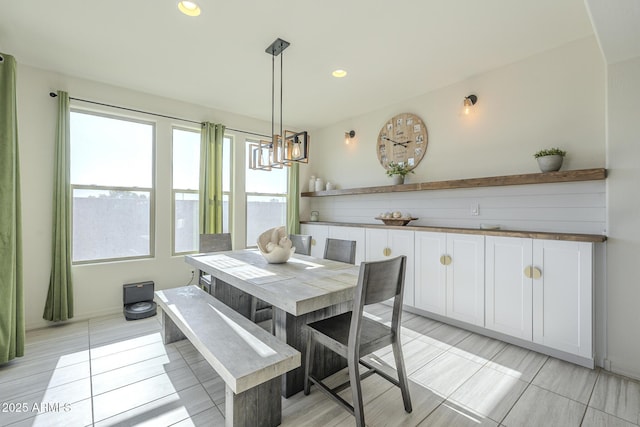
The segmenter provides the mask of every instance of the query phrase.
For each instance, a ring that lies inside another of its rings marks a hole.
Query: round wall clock
[[[376,150],[378,158],[382,166],[387,169],[390,162],[407,165],[410,170],[416,167],[425,155],[427,144],[427,130],[422,120],[416,115],[409,113],[403,113],[395,116],[385,123],[380,131],[377,142]]]

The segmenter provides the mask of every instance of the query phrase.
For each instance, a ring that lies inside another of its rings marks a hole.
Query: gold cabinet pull
[[[539,279],[543,276],[541,270],[536,267],[531,266],[527,266],[524,270],[524,274],[527,278],[531,279],[531,278],[535,279]]]
[[[539,279],[542,277],[542,273],[541,270],[536,267],[533,267],[532,270],[532,275],[533,279]]]
[[[314,246],[316,245],[316,240],[312,238],[311,241],[311,245]]]
[[[452,260],[452,258],[448,255],[442,255],[440,258],[440,262],[441,264],[446,266],[451,264]]]
[[[386,256],[390,256],[391,254],[391,249],[387,247],[383,249],[383,255]]]

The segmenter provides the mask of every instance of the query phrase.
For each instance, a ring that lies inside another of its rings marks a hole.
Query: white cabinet
[[[593,247],[592,243],[486,236],[486,328],[590,359],[593,355],[592,336],[592,292],[593,270]]]
[[[531,268],[533,256],[532,239],[523,238],[487,236],[485,242],[485,269],[486,275],[485,286],[485,327],[492,330],[527,340],[532,340],[532,278],[526,277],[533,275],[526,269]]]
[[[442,260],[447,265],[446,280],[446,304],[447,316],[479,326],[484,326],[484,236],[480,235],[458,234],[447,233],[447,251]]]
[[[329,226],[325,225],[313,224],[301,224],[301,234],[309,235],[312,237],[311,248],[311,256],[318,258],[324,258],[324,253],[326,239],[329,235]]]
[[[365,228],[361,227],[335,226],[329,226],[328,237],[338,239],[356,241],[356,249],[355,264],[358,265],[365,260]]]
[[[588,358],[593,358],[592,297],[593,267],[593,243],[544,240],[533,240],[533,266],[538,269],[539,275],[535,274],[533,278],[533,341],[546,346]]]
[[[407,255],[405,277],[403,304],[410,306],[414,306],[414,232],[406,230],[378,229],[367,228],[365,240],[365,259],[368,261],[374,261],[387,259],[402,255]]]
[[[446,234],[434,232],[415,232],[415,307],[440,315],[446,315],[446,266],[441,263],[441,256],[446,253]]]
[[[480,235],[444,233],[416,232],[416,260],[415,303],[416,307],[475,325],[484,326],[484,236]]]

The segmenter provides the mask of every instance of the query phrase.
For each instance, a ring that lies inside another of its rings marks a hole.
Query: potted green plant
[[[388,163],[387,167],[386,174],[393,179],[393,185],[398,185],[404,183],[405,176],[410,173],[414,173],[414,171],[407,165],[403,163],[396,163],[392,161]]]
[[[542,172],[548,172],[557,171],[561,168],[563,161],[564,156],[568,153],[565,151],[558,148],[551,148],[549,149],[544,149],[537,152],[534,155],[538,163],[539,167]]]

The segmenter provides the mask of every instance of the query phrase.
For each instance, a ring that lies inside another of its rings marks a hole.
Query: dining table
[[[248,296],[257,298],[272,306],[272,312],[275,336],[302,353],[302,366],[287,373],[282,376],[282,396],[289,397],[303,390],[304,384],[304,371],[306,364],[306,334],[303,328],[305,324],[351,310],[354,291],[358,281],[359,267],[351,264],[299,254],[293,254],[286,263],[270,264],[256,248],[210,253],[202,253],[185,256],[185,262],[211,276],[216,282],[220,281]],[[319,345],[314,352],[313,370],[316,376],[323,378],[345,367],[347,362],[340,356]],[[249,301],[216,295],[226,304],[239,311],[245,309],[240,304],[246,305]]]

